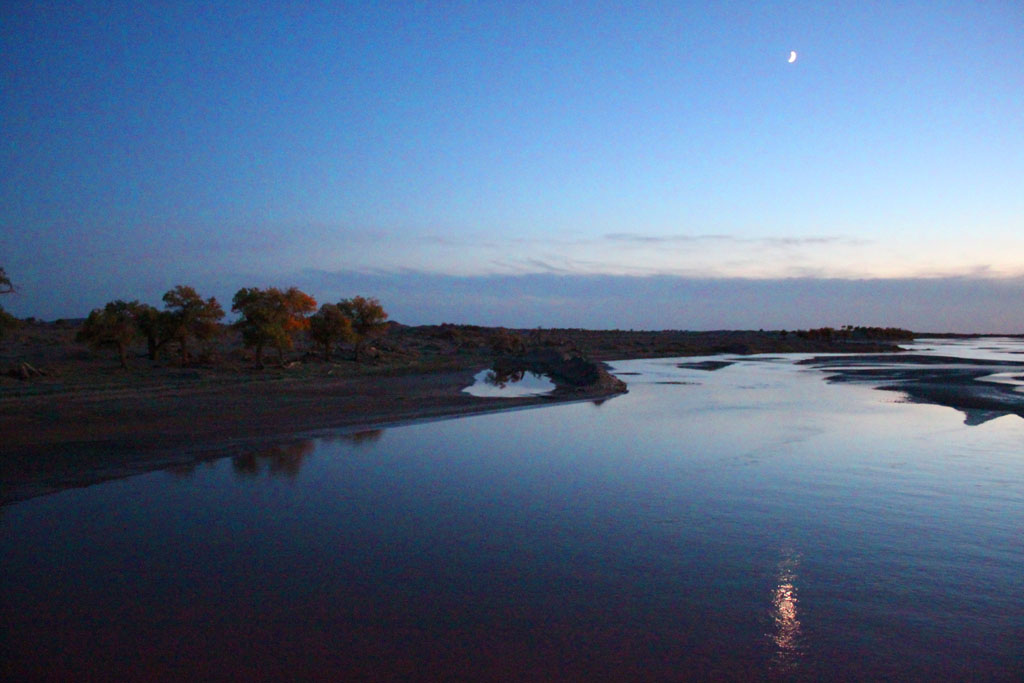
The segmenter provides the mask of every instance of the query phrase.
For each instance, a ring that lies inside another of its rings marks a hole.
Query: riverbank
[[[0,462],[0,504],[143,472],[225,456],[242,454],[304,433],[327,430],[356,431],[380,428],[391,424],[545,405],[562,401],[603,400],[617,393],[600,387],[564,388],[551,396],[503,398],[475,398],[462,390],[472,384],[476,368],[422,373],[335,378],[327,377],[271,380],[130,389],[81,391],[60,396],[28,396],[0,401],[0,430],[5,435]]]
[[[449,325],[417,327],[394,325],[370,352],[370,362],[357,363],[342,354],[328,361],[300,343],[283,365],[259,368],[229,333],[200,351],[203,357],[186,367],[169,358],[150,362],[140,349],[134,350],[127,369],[120,369],[112,353],[92,351],[74,341],[75,323],[35,323],[24,327],[0,342],[0,368],[9,369],[0,379],[0,504],[135,474],[240,453],[311,432],[368,430],[395,423],[546,405],[561,401],[602,400],[625,391],[625,385],[591,361],[647,357],[806,351],[893,351],[898,347],[879,341],[815,340],[778,332],[652,332],[568,330],[518,330]],[[479,399],[464,392],[476,373],[497,363],[513,371],[516,365],[550,374],[559,386],[553,396]]]

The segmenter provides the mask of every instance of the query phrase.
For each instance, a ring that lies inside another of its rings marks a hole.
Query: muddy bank
[[[910,401],[951,407],[964,413],[966,424],[977,425],[1002,416],[1011,414],[1024,417],[1024,395],[1015,389],[1024,380],[1024,364],[1011,361],[982,360],[915,354],[873,355],[811,358],[800,362],[828,372],[827,380],[831,382],[859,382],[877,385],[876,389],[903,393]]]

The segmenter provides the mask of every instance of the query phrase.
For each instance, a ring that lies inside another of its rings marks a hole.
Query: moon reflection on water
[[[774,650],[773,663],[776,668],[789,671],[797,666],[799,659],[803,654],[802,637],[802,629],[798,610],[799,604],[798,591],[796,586],[797,574],[800,559],[798,554],[790,552],[786,554],[778,566],[771,602],[772,630],[768,635]]]

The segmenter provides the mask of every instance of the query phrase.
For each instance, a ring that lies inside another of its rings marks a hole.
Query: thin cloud
[[[751,241],[757,242],[766,246],[782,248],[810,246],[838,245],[843,246],[862,246],[868,244],[870,241],[861,239],[842,236],[811,236],[809,237],[773,237],[756,239]]]
[[[604,239],[612,241],[639,244],[690,244],[700,242],[726,242],[745,245],[757,245],[780,248],[835,245],[848,246],[861,246],[869,243],[869,241],[845,236],[814,236],[749,238],[726,234],[696,234],[654,235],[639,233],[618,232],[605,234]]]
[[[605,234],[604,238],[611,241],[647,244],[686,243],[705,241],[741,241],[732,236],[720,234],[688,235],[684,234],[668,235],[653,235],[638,233],[619,232]]]

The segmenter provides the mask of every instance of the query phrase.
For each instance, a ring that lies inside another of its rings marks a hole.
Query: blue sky
[[[1007,292],[1024,293],[1024,5],[1018,2],[476,3],[5,3],[0,24],[3,57],[0,88],[0,262],[21,290],[2,304],[20,315],[79,316],[115,297],[152,301],[179,282],[226,300],[241,286],[299,285],[324,302],[357,294],[376,295],[401,322],[688,328],[902,323],[922,329],[1024,331],[1024,310],[1006,310]],[[755,310],[736,302],[761,300]]]

